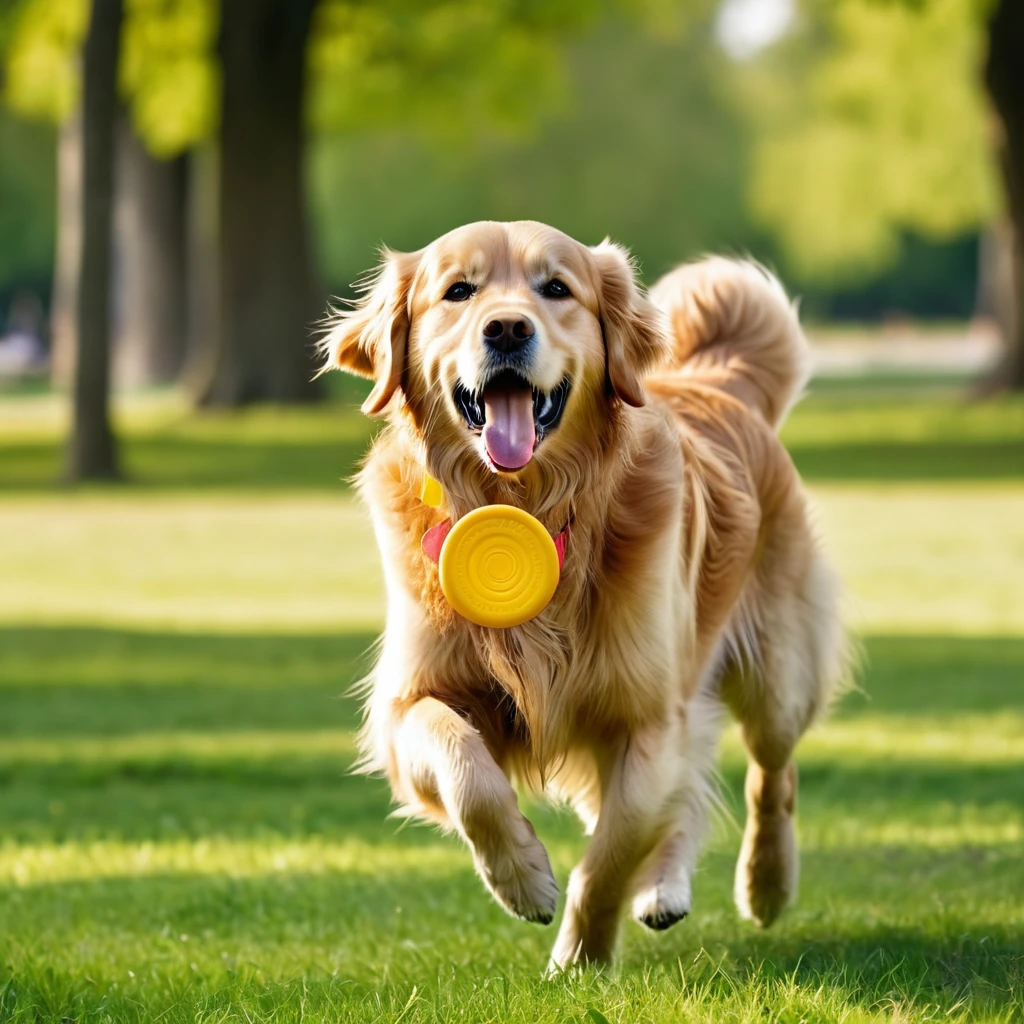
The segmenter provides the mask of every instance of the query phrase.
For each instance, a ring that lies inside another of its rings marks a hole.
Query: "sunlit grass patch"
[[[961,484],[815,484],[811,489],[826,546],[835,556],[849,595],[849,614],[854,625],[861,630],[877,632],[1024,636],[1024,603],[1021,599],[1021,578],[1024,573],[1024,485],[1008,482],[1000,484],[976,484],[967,489]],[[1024,467],[1024,437],[1018,446]]]
[[[136,628],[212,632],[336,632],[354,628],[371,631],[379,628],[385,607],[379,560],[368,516],[351,495],[247,496],[241,494],[156,496],[128,492],[76,497],[71,516],[67,496],[22,496],[0,504],[0,622],[129,625]],[[1019,595],[1024,563],[1024,483],[957,485],[814,485],[811,490],[827,547],[834,553],[849,594],[850,623],[861,631],[977,635],[1024,635],[1024,604]]]
[[[956,717],[954,724],[948,719],[932,719],[925,705],[918,720],[912,715],[860,714],[853,718],[831,719],[815,726],[801,741],[801,763],[845,762],[853,764],[882,762],[893,765],[935,762],[954,765],[1024,765],[1024,710],[982,714],[965,713]],[[723,757],[740,762],[744,756],[737,730],[732,730],[723,745]]]
[[[233,879],[277,874],[340,873],[382,877],[399,874],[410,874],[433,878],[466,869],[465,858],[454,854],[450,844],[438,842],[402,846],[383,844],[366,839],[327,839],[312,835],[293,841],[269,836],[243,840],[214,836],[191,840],[178,839],[155,842],[97,841],[0,847],[0,875],[20,886],[33,886],[44,882],[128,878],[176,875],[222,875]]]
[[[45,739],[35,737],[7,740],[0,749],[0,778],[12,771],[59,774],[60,768],[95,777],[101,775],[170,773],[179,767],[192,774],[201,774],[212,769],[287,760],[302,762],[331,760],[337,766],[351,760],[355,750],[353,733],[349,730],[278,731],[239,731],[230,733],[162,732],[140,733],[127,736]]]
[[[103,623],[205,631],[337,631],[379,626],[383,610],[378,555],[366,515],[349,494],[247,497],[146,496],[113,494],[80,496],[69,515],[67,496],[22,497],[0,504],[0,621],[75,623]]]

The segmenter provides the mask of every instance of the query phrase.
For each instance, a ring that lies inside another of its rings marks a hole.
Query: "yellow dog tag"
[[[559,582],[560,560],[552,537],[541,523],[527,512],[509,505],[487,505],[471,511],[454,524],[443,543],[439,560],[439,579],[444,596],[459,614],[478,625],[497,628],[516,626],[536,616],[550,601]]]
[[[431,507],[437,508],[442,504],[443,498],[443,494],[440,484],[428,474],[424,472],[421,484],[419,498],[421,502]]]

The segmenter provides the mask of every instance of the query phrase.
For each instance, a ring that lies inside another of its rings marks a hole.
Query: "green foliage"
[[[562,49],[565,38],[617,7],[653,33],[677,34],[688,17],[707,6],[707,0],[678,5],[662,0],[569,0],[555,4],[529,0],[481,0],[426,4],[418,0],[389,0],[377,3],[324,0],[318,5],[310,46],[310,119],[315,128],[328,131],[409,126],[443,138],[461,137],[484,126],[515,133],[534,122],[538,111],[564,101]],[[215,37],[219,12],[216,0],[128,0],[126,5],[120,82],[140,136],[157,156],[172,156],[208,136],[216,122],[218,95]],[[77,55],[88,15],[88,0],[20,0],[21,6],[0,23],[0,41],[7,33],[7,102],[22,115],[60,121],[69,114],[78,97]]]
[[[0,291],[19,285],[44,285],[50,278],[55,230],[55,176],[54,131],[52,127],[18,121],[7,111],[0,108],[0,215]],[[0,315],[0,332],[4,326]]]
[[[216,18],[215,0],[127,0],[123,30],[120,76],[121,92],[128,101],[137,130],[150,149],[158,156],[173,156],[208,135],[216,118],[216,70],[213,53]],[[78,56],[86,26],[88,0],[27,0],[13,18],[6,49],[6,102],[21,116],[57,121],[65,119],[77,103],[79,86]]]
[[[611,13],[626,16],[632,26],[662,37],[677,36],[693,18],[708,9],[708,0],[689,0],[684,5],[661,0],[562,0],[559,4],[534,0],[453,0],[426,5],[419,0],[389,0],[385,3],[322,0],[317,12],[310,53],[312,82],[311,119],[316,129],[341,132],[406,127],[442,142],[464,139],[485,130],[518,134],[552,111],[565,110],[564,48],[567,39]]]
[[[8,0],[0,5],[0,83],[4,75],[2,55],[5,55],[10,44],[11,37],[19,23],[22,11],[28,0]]]
[[[908,288],[897,261],[917,259],[905,238],[956,236],[987,218],[996,207],[976,66],[983,37],[977,0],[808,0],[806,30],[747,65],[731,65],[709,36],[716,0],[472,0],[425,5],[421,0],[321,0],[310,43],[308,111],[313,137],[310,185],[322,276],[337,291],[368,267],[380,242],[413,249],[456,224],[478,218],[538,217],[593,243],[608,233],[634,248],[649,280],[674,263],[709,249],[747,251],[780,264],[788,282],[809,293],[808,308],[863,316],[865,307],[831,303],[831,294],[884,268],[893,287],[864,293],[868,309],[907,308]],[[218,117],[217,0],[127,0],[120,79],[123,96],[145,144],[158,156],[172,156],[212,133]],[[0,4],[0,55],[3,99],[20,115],[59,122],[77,102],[77,54],[85,24],[87,0],[10,0]],[[0,283],[37,274],[52,245],[53,202],[42,194],[53,158],[34,143],[24,152],[3,151],[0,188],[22,199],[0,212]],[[970,290],[960,263],[949,259],[931,276],[959,281],[958,296]]]
[[[598,243],[607,233],[629,245],[640,258],[648,281],[683,259],[710,248],[761,249],[745,210],[744,183],[749,156],[747,134],[723,89],[731,65],[709,38],[708,24],[691,19],[687,33],[655,34],[640,30],[633,21],[603,20],[567,47],[566,88],[561,100],[540,111],[532,131],[510,135],[473,123],[473,138],[428,138],[413,130],[371,131],[316,140],[311,163],[311,195],[323,274],[335,289],[352,281],[371,264],[381,241],[400,249],[416,249],[457,224],[478,219],[535,219],[547,221],[587,243]],[[458,103],[451,108],[453,118],[463,109]]]
[[[337,131],[402,124],[445,137],[459,136],[485,125],[515,132],[533,121],[537,110],[557,101],[562,79],[561,46],[564,35],[589,23],[605,6],[597,0],[547,4],[531,0],[430,4],[409,0],[372,3],[323,0],[317,10],[310,48],[310,117],[315,128]],[[217,69],[214,51],[218,12],[216,0],[127,0],[120,81],[139,134],[157,156],[171,156],[209,135],[217,119]],[[84,32],[88,6],[86,0],[23,0],[24,7],[14,19],[7,51],[7,102],[23,115],[62,121],[77,101],[77,53]],[[623,4],[641,21],[665,32],[675,23],[664,0]]]
[[[130,100],[132,117],[137,131],[155,156],[170,157],[190,147],[210,134],[216,121],[218,102],[217,68],[213,53],[217,26],[217,12],[214,0],[128,0],[122,44],[123,48],[120,75],[122,91]]]
[[[564,26],[549,13],[557,9],[570,25],[588,13],[589,2],[539,6],[530,3],[494,2],[423,4],[411,0],[381,4],[350,3],[343,0],[326,0],[318,10],[310,57],[313,82],[311,117],[316,128],[342,131],[410,124],[443,137],[466,135],[489,123],[508,128],[529,123],[536,108],[560,86],[559,48],[553,34]]]
[[[12,109],[24,116],[59,121],[67,117],[78,101],[79,82],[77,52],[85,31],[88,12],[88,0],[26,0],[15,14],[8,36],[6,54],[5,99]]]
[[[760,119],[760,138],[752,182],[752,204],[758,216],[775,232],[795,267],[809,280],[858,275],[893,263],[899,254],[901,232],[909,228],[934,238],[948,238],[987,221],[997,209],[998,192],[990,152],[987,115],[979,76],[985,33],[974,0],[934,0],[918,5],[860,0],[838,0],[818,8],[825,39],[805,37],[792,45],[812,48],[812,54],[773,54],[771,72],[761,68],[751,76],[760,100],[766,76],[776,90],[773,116]]]

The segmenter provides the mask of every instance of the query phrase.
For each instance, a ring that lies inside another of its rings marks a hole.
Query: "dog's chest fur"
[[[633,729],[666,714],[666,696],[676,698],[687,690],[687,679],[669,679],[687,670],[685,651],[693,646],[687,624],[694,621],[693,596],[687,575],[687,495],[678,433],[656,429],[634,448],[610,480],[574,497],[572,526],[562,577],[552,603],[537,618],[512,629],[489,629],[472,625],[456,615],[441,592],[436,565],[421,552],[421,536],[445,517],[417,500],[415,469],[401,464],[386,444],[373,453],[360,484],[375,514],[390,587],[401,587],[417,607],[421,628],[435,639],[426,645],[430,653],[403,687],[403,698],[431,694],[458,706],[493,707],[496,729],[512,709],[534,745],[556,752],[582,732],[600,735],[627,726]]]

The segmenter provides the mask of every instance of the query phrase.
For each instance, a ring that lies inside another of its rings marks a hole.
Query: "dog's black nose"
[[[490,320],[483,329],[484,344],[502,353],[510,353],[523,348],[535,335],[535,328],[533,323],[528,317],[521,316]]]

